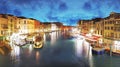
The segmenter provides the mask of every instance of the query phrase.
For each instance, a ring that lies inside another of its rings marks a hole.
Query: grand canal
[[[26,45],[21,47],[17,46],[15,46],[11,52],[9,54],[5,55],[0,55],[0,67],[119,67],[120,61],[120,57],[116,56],[112,56],[112,57],[106,54],[102,55],[92,55],[91,50],[92,49],[85,49],[89,46],[84,47],[80,45],[81,41],[77,42],[78,40],[74,38],[74,39],[69,38],[66,32],[54,32],[50,33],[46,33],[44,36],[44,44],[43,48],[39,49],[34,49],[32,44],[26,44]]]

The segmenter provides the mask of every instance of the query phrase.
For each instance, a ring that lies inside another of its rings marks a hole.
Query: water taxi
[[[39,36],[35,36],[34,40],[34,44],[33,47],[36,48],[42,48],[44,44],[44,41],[43,36],[37,35]]]

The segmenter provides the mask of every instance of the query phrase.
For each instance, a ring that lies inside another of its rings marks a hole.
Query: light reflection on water
[[[92,49],[93,48],[89,45],[91,44],[87,42],[83,39],[77,38],[73,41],[75,41],[75,53],[77,57],[81,57],[82,58],[83,57],[87,59],[88,59],[88,60],[90,67],[94,67],[93,62]]]
[[[29,53],[31,56],[33,49],[33,45],[31,43],[29,46]]]
[[[18,46],[14,46],[11,52],[11,59],[13,63],[16,63],[16,65],[19,65],[20,61],[20,47]]]
[[[36,51],[35,55],[36,59],[36,63],[39,64],[40,56],[40,52],[38,51]]]
[[[52,32],[51,35],[51,45],[54,45],[56,43],[57,37],[58,37],[57,32]]]
[[[72,52],[72,50],[71,49],[69,51],[69,48],[71,48],[71,46],[71,44],[70,43],[66,43],[70,41],[69,38],[68,40],[66,36],[65,39],[61,39],[60,41],[58,40],[62,34],[60,33],[62,32],[52,32],[51,35],[49,33],[46,35],[45,33],[44,36],[44,41],[46,45],[46,46],[43,47],[43,49],[40,49],[36,51],[31,44],[22,47],[16,46],[14,44],[13,51],[12,49],[10,56],[11,54],[11,59],[15,66],[13,67],[22,67],[19,65],[23,64],[25,64],[20,62],[24,62],[28,60],[30,61],[27,61],[31,63],[28,64],[30,65],[28,66],[38,64],[38,65],[43,64],[40,62],[43,62],[43,60],[46,64],[45,60],[49,60],[51,64],[51,60],[54,61],[59,58],[61,57],[64,58],[68,58],[64,56],[66,55],[62,55],[60,54],[64,54],[71,51]],[[91,49],[92,49],[87,42],[84,41],[79,39],[74,39],[72,40],[76,43],[72,45],[73,49],[75,46],[75,55],[80,58],[83,57],[87,58],[89,63],[90,67],[94,67],[93,63],[93,61],[94,63],[92,54]],[[48,42],[48,40],[47,39],[48,37],[46,36],[49,35],[50,35],[50,41]],[[50,54],[55,54],[54,56],[56,59],[53,58],[52,60],[51,57],[54,57]],[[70,57],[68,56],[69,59],[73,58],[70,56]],[[63,35],[66,35],[64,31]],[[55,44],[57,43],[56,42],[60,44],[60,45]],[[55,45],[56,45],[55,47],[54,47],[51,46]],[[48,46],[48,43],[50,44],[50,46]],[[47,47],[49,48],[47,50],[46,47]],[[51,48],[52,47],[52,48],[53,50],[52,52]],[[72,53],[69,54],[70,55],[72,55]],[[64,43],[65,40],[65,44],[62,44]],[[68,44],[67,46],[64,45]],[[34,62],[35,63],[32,63],[30,62]],[[22,53],[22,58],[21,56]],[[48,56],[45,55],[50,55]],[[60,42],[64,42],[62,43]],[[66,47],[68,46],[70,47]],[[62,46],[64,47],[61,47]],[[60,55],[62,56],[59,56]],[[42,61],[41,60],[42,58]]]

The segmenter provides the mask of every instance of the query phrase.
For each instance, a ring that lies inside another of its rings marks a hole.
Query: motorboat
[[[34,39],[34,43],[33,47],[36,48],[42,48],[44,44],[44,41],[43,36],[39,35],[37,36],[35,36]]]

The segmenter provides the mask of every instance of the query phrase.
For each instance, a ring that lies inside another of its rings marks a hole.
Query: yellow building
[[[12,15],[5,15],[7,16],[8,26],[8,34],[9,36],[16,32],[17,32],[17,28],[16,24],[17,20],[17,17]]]
[[[104,21],[104,39],[105,37],[104,42],[107,43],[108,43],[108,42],[112,44],[114,44],[114,41],[120,40],[120,13],[116,13],[112,12],[109,17],[105,18]]]
[[[27,19],[27,25],[28,33],[34,33],[35,31],[35,23],[34,25],[35,21],[34,19]]]
[[[99,35],[103,35],[104,33],[104,22],[102,18],[97,18],[95,19],[94,20],[94,28],[95,34]]]
[[[4,15],[0,15],[0,36],[4,36],[8,34],[8,21],[6,16]]]
[[[34,20],[23,17],[18,17],[17,26],[18,29],[19,27],[19,32],[24,34],[27,33],[33,33],[34,31]]]

